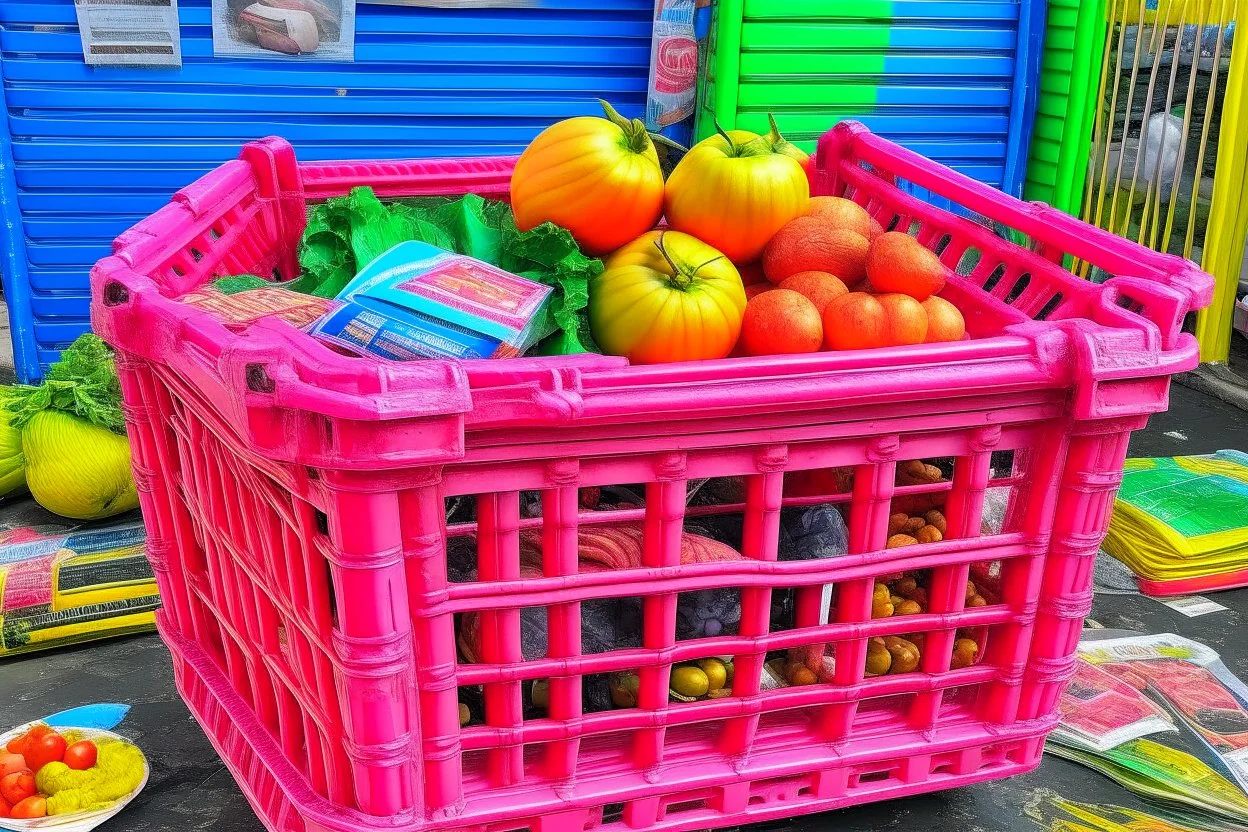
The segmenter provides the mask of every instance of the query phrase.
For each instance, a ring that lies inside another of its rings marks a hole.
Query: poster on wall
[[[356,0],[212,0],[212,16],[214,55],[218,57],[240,57],[349,62],[354,60]]]
[[[680,123],[693,114],[695,101],[698,63],[698,46],[695,36],[695,0],[656,0],[646,115],[646,124],[650,129],[664,131]]]
[[[82,44],[84,60],[90,66],[119,66],[180,67],[182,63],[177,0],[75,0],[75,8]]]

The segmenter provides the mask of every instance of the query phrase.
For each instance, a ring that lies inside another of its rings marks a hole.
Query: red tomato
[[[0,754],[0,778],[16,772],[20,772],[29,768],[24,759],[20,754],[4,752]]]
[[[46,735],[52,733],[52,729],[48,725],[39,724],[34,726],[26,733],[10,741],[7,745],[6,750],[11,753],[22,754],[24,755],[30,744],[36,741]]]
[[[59,733],[51,732],[31,742],[23,754],[29,766],[33,771],[37,772],[45,765],[51,762],[58,762],[62,760],[65,754],[67,745],[65,740]]]
[[[26,799],[14,806],[11,811],[11,817],[15,819],[32,819],[45,817],[47,814],[47,800],[44,796],[36,795]]]
[[[11,816],[11,806],[7,802],[0,798],[0,818],[7,818]]]
[[[98,753],[97,745],[89,740],[83,740],[70,745],[65,752],[63,761],[70,769],[79,770],[91,769],[96,764]]]
[[[10,804],[16,804],[36,794],[35,778],[32,772],[28,770],[11,774],[0,779],[0,798]]]

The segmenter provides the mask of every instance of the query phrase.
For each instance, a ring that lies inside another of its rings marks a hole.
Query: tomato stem
[[[661,231],[659,236],[655,243],[656,248],[657,248],[673,272],[670,278],[671,283],[678,289],[685,290],[693,281],[693,275],[684,273],[677,265],[670,255],[666,248],[664,242],[667,231]]]
[[[722,254],[718,254],[693,269],[693,273],[695,274],[705,267],[721,259],[726,257]]]
[[[777,123],[773,114],[768,112],[768,119],[770,126],[770,131],[767,138],[774,144],[772,145],[779,144],[785,141],[779,130]]]
[[[718,122],[716,118],[713,123],[718,134],[724,138],[728,145],[731,155],[735,156],[738,155],[738,149],[734,141]]]
[[[611,104],[601,98],[597,100],[602,107],[606,118],[622,130],[625,136],[629,149],[635,153],[643,153],[650,149],[652,145],[650,135],[640,119],[629,120],[624,118]]]
[[[649,138],[656,144],[664,146],[682,153],[688,152],[688,148],[673,140],[659,133],[649,133]]]

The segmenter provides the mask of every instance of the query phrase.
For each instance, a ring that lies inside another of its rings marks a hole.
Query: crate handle
[[[1100,295],[1100,309],[1120,313],[1125,312],[1140,316],[1154,324],[1160,332],[1162,350],[1173,350],[1181,335],[1185,316],[1189,310],[1189,300],[1183,293],[1167,285],[1131,276],[1113,277],[1104,283]]]
[[[277,203],[278,232],[281,242],[277,267],[284,279],[295,279],[301,272],[298,260],[298,247],[306,225],[304,187],[294,150],[290,143],[279,137],[270,136],[259,141],[248,143],[242,148],[239,158],[250,165],[257,181],[257,193],[260,199]]]

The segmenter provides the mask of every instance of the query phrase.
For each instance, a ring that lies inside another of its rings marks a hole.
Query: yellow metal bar
[[[1125,119],[1117,164],[1112,183],[1110,210],[1108,218],[1102,227],[1125,237],[1128,233],[1131,207],[1134,195],[1134,174],[1132,178],[1131,187],[1124,199],[1119,199],[1123,175],[1123,166],[1126,160],[1129,143],[1128,137],[1141,59],[1141,50],[1144,39],[1144,9],[1141,7],[1138,19],[1125,108]],[[1138,170],[1139,153],[1145,153],[1144,131],[1147,122],[1146,118],[1141,126],[1141,136],[1137,149],[1137,164],[1132,166]],[[1118,206],[1125,202],[1125,217],[1122,222],[1120,230],[1116,221]],[[1117,111],[1115,95],[1111,111],[1111,127]],[[1107,138],[1107,149],[1112,139],[1112,129]],[[1101,217],[1098,210],[1097,225],[1101,224]],[[1120,40],[1119,65],[1122,59]],[[1108,183],[1103,177],[1103,186]],[[1115,80],[1122,75],[1118,72]]]
[[[1220,73],[1220,64],[1223,42],[1220,35],[1216,43],[1210,81],[1204,104],[1202,127],[1197,153],[1194,180],[1192,186],[1192,198],[1189,204],[1185,236],[1182,254],[1186,258],[1191,259],[1196,233],[1196,225],[1195,220],[1201,183],[1204,176],[1204,165],[1208,147],[1211,122],[1209,115],[1213,109],[1218,87],[1217,81]],[[1202,257],[1208,234],[1201,234]]]
[[[1248,21],[1248,0],[1162,0],[1154,10],[1146,9],[1144,0],[1109,0],[1097,109],[1092,134],[1091,166],[1083,207],[1084,220],[1162,251],[1173,250],[1195,258],[1218,282],[1212,306],[1196,316],[1196,331],[1203,361],[1225,361],[1229,353],[1232,315],[1248,231],[1248,43],[1235,48],[1224,41],[1226,23]],[[1187,26],[1216,26],[1218,34],[1211,69],[1199,70],[1201,31],[1195,33],[1195,51],[1186,68],[1176,54],[1168,68],[1160,64],[1168,42],[1177,53]],[[1170,172],[1166,157],[1173,157],[1170,110],[1183,106],[1183,133],[1179,140],[1177,169]],[[1201,201],[1202,181],[1208,193],[1206,158],[1215,153],[1211,200]],[[1184,170],[1192,177],[1189,205],[1180,208],[1182,191],[1188,190]],[[1198,75],[1210,80],[1207,94],[1197,94]],[[1156,160],[1147,160],[1149,142],[1161,148]],[[1124,48],[1129,27],[1135,30],[1134,48]],[[1199,216],[1208,206],[1207,221],[1198,229]],[[1088,277],[1088,265],[1079,263],[1076,272]],[[1182,239],[1174,240],[1175,228],[1184,226]],[[1132,114],[1142,102],[1142,120]],[[1119,153],[1116,165],[1111,158],[1111,149]],[[1220,124],[1212,121],[1220,110]],[[1229,68],[1223,65],[1230,50]],[[1156,124],[1148,123],[1161,112]]]
[[[1196,333],[1200,343],[1202,361],[1224,362],[1229,356],[1232,314],[1248,229],[1248,88],[1248,46],[1240,37],[1233,47],[1228,74],[1226,79],[1211,206],[1205,235],[1201,267],[1215,277],[1216,287],[1212,305],[1197,316]],[[1239,26],[1248,20],[1248,0],[1237,0],[1234,16]]]
[[[1187,126],[1192,116],[1199,70],[1199,60],[1192,60],[1190,64],[1187,92],[1184,104],[1185,126],[1179,151],[1179,160],[1186,160],[1188,136],[1190,132]],[[1171,185],[1164,229],[1161,240],[1153,246],[1159,251],[1168,251],[1173,233],[1174,221],[1177,208],[1176,196],[1178,195],[1181,176],[1175,176]],[[1219,20],[1225,19],[1227,0],[1220,0]],[[1194,191],[1198,185],[1193,184]],[[1200,177],[1197,173],[1197,183]],[[1160,199],[1160,190],[1157,197]],[[1189,220],[1188,227],[1192,226]]]
[[[1129,233],[1131,216],[1135,210],[1137,181],[1142,171],[1147,178],[1147,151],[1154,113],[1152,108],[1158,79],[1166,36],[1166,28],[1154,23],[1149,36],[1149,49],[1153,56],[1153,62],[1149,75],[1139,144],[1133,168],[1124,226]],[[1159,112],[1164,115],[1160,126],[1162,143],[1158,150],[1155,170],[1151,172],[1155,179],[1159,177],[1165,157],[1165,140],[1168,121],[1164,116],[1169,115],[1170,99],[1168,94],[1165,106]],[[1136,239],[1137,244],[1144,245],[1151,203],[1145,178],[1144,202],[1141,206]],[[1172,71],[1180,62],[1175,58],[1171,63]],[[1174,6],[1173,0],[1166,0],[1167,7]],[[1125,155],[1126,138],[1124,130],[1124,159]],[[1188,5],[1182,0],[1178,1],[1183,5]],[[1137,37],[1137,46],[1142,38]],[[1168,93],[1172,91],[1172,87],[1168,87]]]

